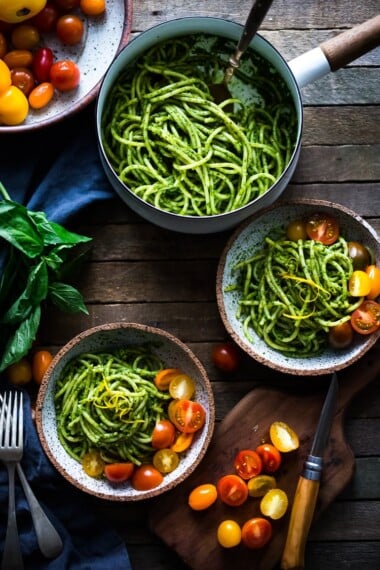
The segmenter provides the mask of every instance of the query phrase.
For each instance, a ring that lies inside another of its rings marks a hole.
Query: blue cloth
[[[36,211],[43,210],[49,219],[75,231],[75,222],[96,202],[117,199],[102,170],[96,144],[93,106],[68,121],[40,132],[3,135],[1,140],[2,150],[0,158],[0,179],[12,199]],[[112,568],[127,570],[131,568],[127,550],[120,537],[103,521],[96,517],[93,501],[97,500],[71,485],[57,472],[44,453],[31,418],[29,397],[25,390],[25,448],[22,466],[36,496],[63,539],[64,550],[55,560],[46,560],[39,550],[28,506],[21,487],[16,476],[17,519],[26,570],[101,570]],[[5,467],[0,462],[0,559],[4,546],[8,501],[8,479]],[[5,378],[0,378],[1,391],[7,387]],[[0,257],[0,275],[2,270],[2,262]]]

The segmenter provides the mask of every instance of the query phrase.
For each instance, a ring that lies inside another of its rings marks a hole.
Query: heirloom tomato
[[[109,464],[105,465],[104,470],[104,475],[110,482],[115,483],[121,483],[130,479],[135,467],[133,463],[129,462],[123,463],[117,463]]]
[[[174,443],[176,432],[174,425],[169,420],[163,419],[156,422],[155,426],[152,433],[152,447],[155,449],[161,449],[170,447]]]
[[[163,475],[152,465],[148,464],[144,464],[134,469],[131,479],[131,484],[133,488],[139,491],[143,491],[152,489],[158,486],[162,483],[163,479]]]
[[[271,538],[272,534],[272,526],[270,522],[266,519],[259,517],[255,517],[248,520],[243,524],[242,529],[242,541],[245,546],[251,549],[259,549],[263,547],[268,543]]]
[[[248,496],[248,488],[246,482],[242,478],[237,475],[233,474],[228,474],[220,478],[217,483],[217,488],[218,494],[222,502],[230,506],[237,507],[243,504],[247,500]]]
[[[351,314],[351,324],[354,330],[360,334],[365,335],[371,334],[379,329],[380,325],[380,304],[372,300],[366,300]]]
[[[336,218],[323,212],[317,212],[307,218],[306,225],[306,231],[309,238],[315,241],[320,242],[325,245],[331,245],[336,242],[339,236],[339,224]]]
[[[189,495],[188,500],[188,504],[192,509],[197,511],[204,510],[208,508],[215,503],[218,495],[216,486],[212,484],[203,484],[194,488]]]
[[[242,537],[241,529],[239,525],[236,521],[232,520],[223,520],[219,525],[217,529],[217,539],[220,545],[225,548],[231,548],[237,546],[241,541],[241,535]]]
[[[190,400],[183,399],[179,400],[173,400],[168,409],[169,419],[179,431],[186,433],[192,433],[197,431],[204,426],[206,418],[206,413],[203,407],[200,403]]]
[[[269,443],[265,443],[260,445],[256,448],[256,453],[261,457],[263,471],[267,473],[272,473],[276,472],[279,468],[281,464],[281,455],[278,449],[273,445]]]

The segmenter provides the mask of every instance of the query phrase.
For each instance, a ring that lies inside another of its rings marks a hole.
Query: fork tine
[[[18,422],[18,447],[21,448],[23,447],[23,394],[21,391],[19,394],[19,401]]]
[[[3,439],[5,423],[5,407],[6,409],[5,395],[4,398],[2,400],[2,404],[0,416],[0,447],[4,446],[3,445]]]
[[[8,401],[7,406],[5,411],[6,417],[5,431],[4,442],[4,446],[9,447],[11,444],[11,427],[12,407],[11,409],[12,403],[12,392],[8,392]]]

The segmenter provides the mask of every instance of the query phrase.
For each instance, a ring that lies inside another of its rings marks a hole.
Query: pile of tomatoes
[[[268,543],[272,535],[272,525],[271,520],[277,520],[284,516],[288,508],[288,498],[286,492],[278,487],[274,474],[278,472],[282,462],[282,453],[288,453],[299,448],[299,438],[293,429],[284,422],[277,421],[272,423],[269,430],[270,443],[262,443],[254,449],[243,449],[238,451],[234,459],[234,472],[221,476],[216,483],[206,483],[198,486],[191,491],[188,498],[188,504],[194,511],[203,511],[212,506],[218,499],[230,507],[238,507],[242,505],[251,497],[260,499],[260,511],[262,516],[253,517],[244,522],[242,526],[232,519],[222,520],[219,524],[216,532],[217,540],[222,547],[229,548],[236,546],[242,542],[245,546],[251,549],[260,549]]]
[[[85,42],[85,18],[97,16],[106,11],[106,0],[49,0],[39,12],[30,18],[17,23],[0,20],[0,124],[17,125],[25,120],[30,108],[37,110],[42,109],[51,102],[56,92],[66,92],[77,88],[80,82],[80,70],[77,64],[69,58],[57,59],[53,50],[48,45],[51,38],[66,46],[75,46]]]
[[[17,362],[9,366],[6,370],[6,375],[9,381],[10,382],[15,385],[20,386],[26,385],[33,381],[38,385],[40,385],[45,374],[53,358],[53,357],[50,351],[40,349],[33,352],[30,358],[24,357]]]

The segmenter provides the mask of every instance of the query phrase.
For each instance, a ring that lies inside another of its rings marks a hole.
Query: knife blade
[[[297,486],[291,513],[287,537],[281,561],[281,569],[286,570],[304,568],[304,555],[306,542],[316,506],[323,466],[323,455],[329,436],[337,399],[338,389],[338,381],[335,371],[332,376],[329,388],[322,409],[310,453],[305,462]]]

